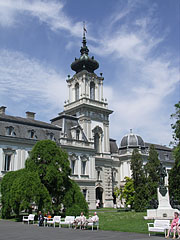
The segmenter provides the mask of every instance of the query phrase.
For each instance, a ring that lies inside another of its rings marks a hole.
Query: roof
[[[145,141],[145,147],[150,147],[150,145],[154,145],[155,149],[159,150],[172,151],[172,148],[168,147],[164,145],[155,144],[151,143],[146,143]]]
[[[61,130],[61,127],[53,125],[52,124],[37,120],[33,119],[20,117],[7,115],[5,114],[0,114],[0,121],[16,123],[26,125],[40,127],[51,129],[57,130]]]

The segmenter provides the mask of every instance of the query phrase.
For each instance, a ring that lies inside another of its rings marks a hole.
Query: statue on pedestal
[[[166,169],[163,165],[161,161],[158,171],[160,177],[159,184],[159,191],[163,197],[164,196],[165,196],[167,192],[167,189],[165,185],[165,178],[167,175]]]

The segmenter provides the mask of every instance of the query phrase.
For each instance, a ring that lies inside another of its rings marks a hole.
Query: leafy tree
[[[47,189],[53,201],[53,208],[56,213],[61,209],[61,204],[63,200],[67,190],[71,187],[69,176],[71,172],[67,153],[60,148],[56,143],[50,140],[43,140],[36,143],[32,150],[30,154],[30,158],[26,160],[26,168],[30,171],[36,171],[40,178],[42,183]]]
[[[170,195],[174,197],[174,199],[178,200],[179,204],[180,202],[180,163],[180,101],[176,104],[175,105],[175,113],[170,116],[175,119],[175,123],[173,124],[172,124],[174,143],[175,145],[173,153],[175,161],[175,163],[173,167],[170,171],[169,176],[169,185]]]
[[[120,199],[125,199],[125,202],[126,206],[131,205],[131,208],[133,208],[134,200],[134,194],[135,192],[134,187],[134,183],[132,178],[126,177],[125,178],[126,182],[124,188],[120,197]]]
[[[68,191],[67,191],[63,200],[63,204],[65,208],[66,214],[67,215],[73,215],[75,216],[80,215],[81,211],[82,212],[86,215],[88,214],[88,205],[79,187],[75,182],[71,180],[71,185]]]
[[[134,183],[134,188],[135,192],[134,197],[134,207],[135,211],[144,211],[146,208],[148,200],[148,195],[147,190],[146,179],[143,166],[143,161],[142,157],[138,151],[137,149],[134,149],[132,154],[131,161],[132,178]]]
[[[11,213],[12,211],[10,201],[11,197],[10,192],[10,190],[15,179],[18,174],[16,173],[18,172],[8,172],[3,178],[1,182],[1,196],[2,194],[1,201],[2,205],[1,214],[2,218],[10,218]]]
[[[35,203],[38,207],[39,210],[42,210],[44,208],[48,211],[51,207],[51,199],[47,189],[46,188],[41,182],[39,177],[37,173],[35,172],[31,172],[25,169],[21,169],[16,172],[16,178],[15,178],[10,190],[10,204],[12,209],[18,217],[20,211],[24,210],[28,210],[31,211],[31,203]]]
[[[145,168],[147,179],[147,185],[149,200],[150,202],[153,199],[157,199],[157,189],[159,181],[159,178],[158,169],[160,165],[160,161],[158,157],[158,154],[154,147],[154,145],[150,145],[150,149],[149,154],[146,165],[145,164]]]
[[[13,172],[9,172],[3,177],[1,186],[2,202],[2,217],[5,218],[10,218],[11,213],[14,212],[18,217],[20,212],[20,211],[25,210],[25,211],[29,210],[30,212],[31,208],[31,203],[35,203],[39,208],[41,211],[45,206],[45,208],[50,209],[51,205],[51,199],[47,190],[40,180],[39,177],[36,172],[30,172],[25,169],[23,169]]]

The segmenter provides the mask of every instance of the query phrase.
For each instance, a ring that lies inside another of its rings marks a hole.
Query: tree
[[[175,123],[173,124],[172,124],[174,143],[175,146],[173,152],[175,163],[173,167],[170,171],[169,176],[169,187],[170,195],[174,197],[174,199],[178,200],[179,204],[180,202],[180,163],[180,101],[176,104],[175,105],[175,113],[170,116],[175,119]]]
[[[145,164],[145,168],[147,179],[147,186],[149,199],[149,203],[152,199],[157,199],[157,189],[159,181],[159,178],[158,169],[160,165],[160,161],[158,157],[158,154],[154,147],[154,145],[150,145],[149,155],[147,161],[146,166]]]
[[[46,187],[42,184],[38,175],[36,172],[31,172],[25,169],[21,169],[16,172],[16,177],[11,187],[10,192],[10,204],[13,211],[15,212],[16,216],[19,216],[20,211],[24,210],[28,211],[27,210],[31,211],[31,205],[32,203],[38,206],[38,210],[42,210],[45,209],[46,211],[51,209],[51,198]]]
[[[82,212],[86,215],[88,214],[88,205],[79,187],[75,182],[71,180],[71,185],[68,191],[67,191],[63,200],[63,204],[65,208],[66,215],[71,215],[75,216],[80,215],[81,211]]]
[[[120,197],[120,199],[125,199],[125,202],[126,206],[130,205],[131,207],[132,208],[133,208],[134,200],[134,194],[135,192],[134,187],[134,183],[132,178],[126,177],[125,178],[126,182],[124,188]]]
[[[10,190],[15,179],[17,175],[17,172],[8,172],[3,178],[1,182],[1,196],[2,194],[1,201],[2,205],[1,214],[2,218],[10,218],[11,213],[12,211],[10,201],[11,197],[10,194]]]
[[[24,169],[19,170],[14,172],[10,172],[5,175],[2,181],[1,189],[2,199],[2,217],[5,218],[10,218],[10,214],[13,212],[18,216],[19,216],[20,211],[25,210],[25,211],[29,210],[30,212],[31,208],[31,204],[33,203],[37,205],[40,211],[41,210],[46,207],[46,210],[50,209],[51,205],[51,199],[47,190],[40,180],[39,177],[36,172],[30,172],[25,169]]]
[[[67,153],[60,148],[56,143],[50,140],[43,140],[36,143],[31,152],[29,159],[26,160],[26,170],[37,172],[41,180],[41,182],[47,189],[52,199],[53,203],[53,208],[55,212],[59,211],[65,195],[67,191],[71,186],[69,176],[71,172],[71,168],[70,167]]]
[[[132,154],[131,161],[132,178],[134,182],[134,188],[135,192],[134,197],[134,207],[135,211],[143,211],[146,209],[148,200],[148,195],[147,190],[146,179],[143,166],[143,160],[141,155],[138,151],[137,149],[134,149]]]

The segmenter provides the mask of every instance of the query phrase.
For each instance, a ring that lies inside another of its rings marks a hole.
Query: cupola
[[[87,70],[88,72],[93,73],[99,67],[99,63],[95,60],[93,56],[91,57],[89,57],[88,52],[89,54],[89,50],[86,44],[86,38],[85,33],[86,29],[84,27],[82,46],[80,50],[81,55],[79,59],[75,58],[75,60],[71,65],[71,69],[77,73],[78,73],[83,70]]]

